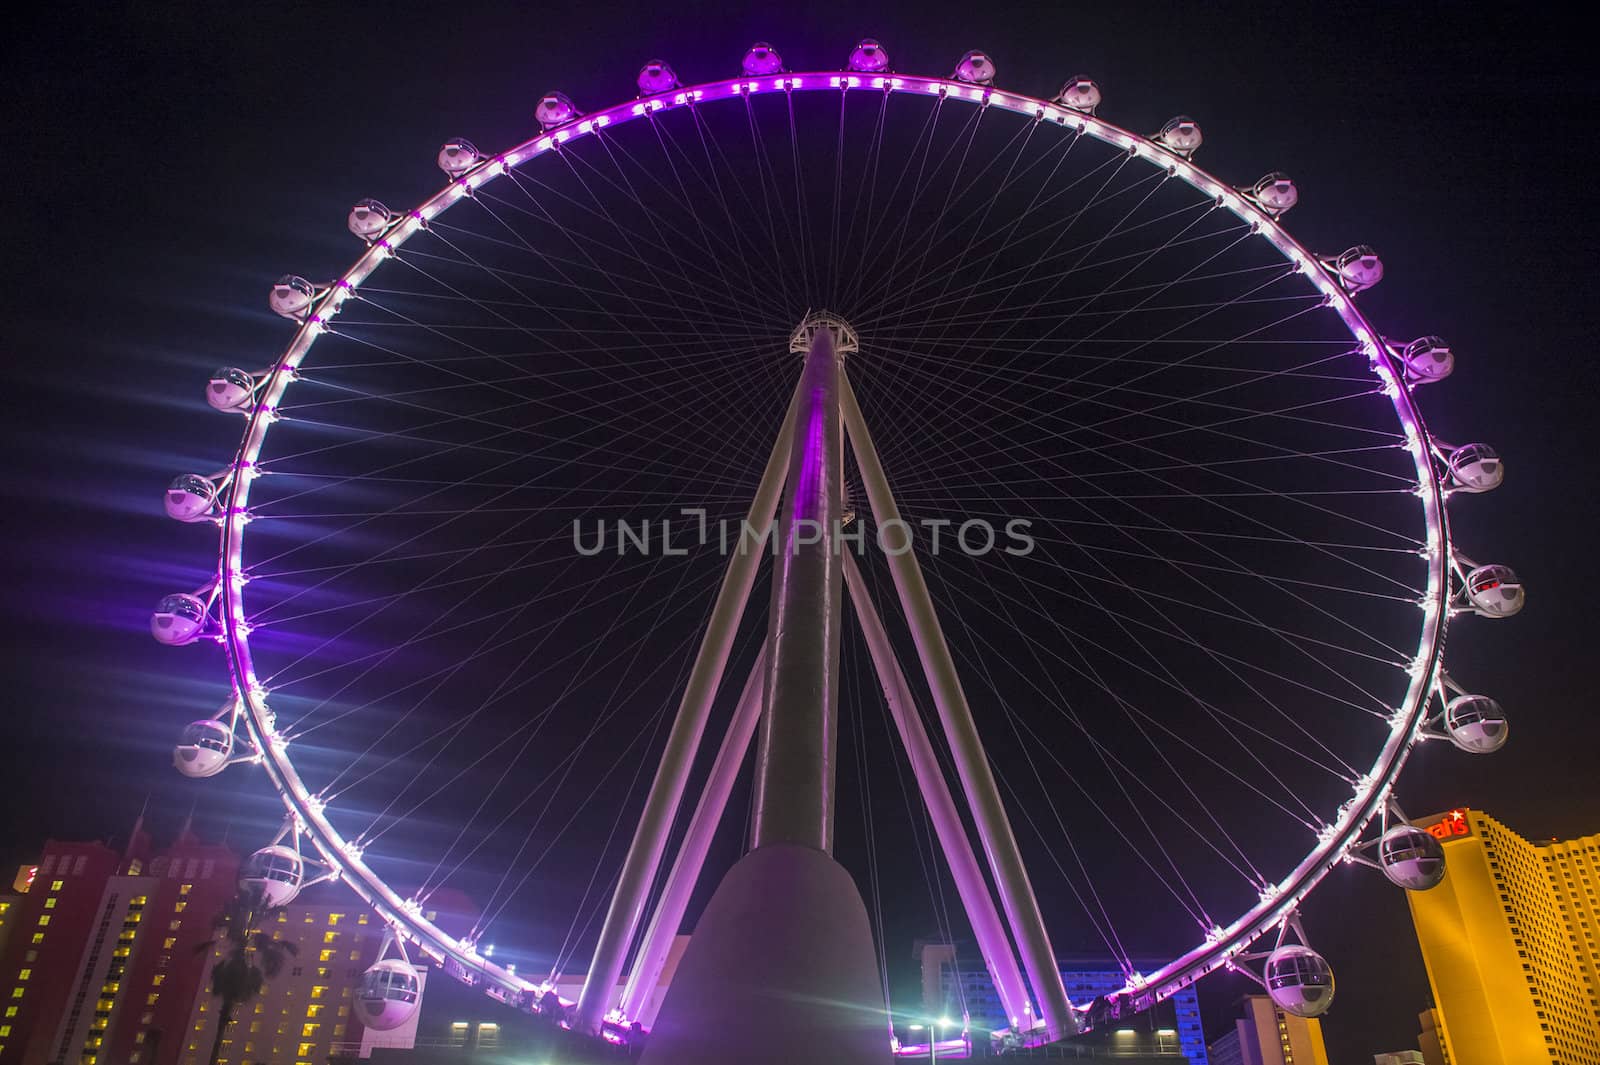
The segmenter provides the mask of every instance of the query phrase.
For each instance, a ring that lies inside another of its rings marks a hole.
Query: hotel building
[[[1438,888],[1407,895],[1441,1022],[1435,1026],[1444,1059],[1455,1065],[1539,1065],[1593,1065],[1600,1060],[1600,971],[1595,936],[1600,920],[1595,891],[1600,885],[1600,835],[1539,843],[1530,841],[1479,810],[1459,809],[1417,822],[1441,840],[1448,873]]]
[[[1246,996],[1243,1000],[1243,1016],[1235,1021],[1235,1028],[1209,1046],[1210,1065],[1329,1065],[1319,1019],[1298,1017],[1281,1010],[1266,994]]]

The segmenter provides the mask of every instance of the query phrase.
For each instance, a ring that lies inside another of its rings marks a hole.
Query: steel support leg
[[[764,688],[766,652],[764,646],[751,670],[702,793],[650,921],[623,992],[620,1010],[631,1020],[641,1019],[649,996],[654,992],[704,865],[704,861],[724,813],[731,792],[760,721]]]
[[[1012,946],[995,906],[955,802],[886,631],[852,554],[846,550],[843,554],[844,579],[890,711],[973,931],[990,977],[1013,1028],[1029,1013],[1027,991]]]
[[[1074,1017],[1029,879],[912,544],[911,529],[902,519],[848,379],[840,374],[840,408],[894,580],[969,805],[974,816],[985,853],[1032,988],[1037,995],[1050,1038],[1057,1039],[1075,1033]]]
[[[796,411],[793,446],[781,517],[777,527],[763,716],[757,756],[752,849],[779,842],[811,847],[832,855],[842,575],[836,541],[843,488],[843,438],[838,404],[841,370],[832,329],[818,328],[806,356]]]
[[[675,817],[759,564],[764,542],[749,542],[742,532],[731,557],[658,768],[617,883],[572,1023],[579,1032],[597,1033],[611,1004],[627,953],[635,935]],[[762,532],[771,524],[791,455],[796,406],[801,393],[798,389],[783,422],[747,517],[748,527]]]

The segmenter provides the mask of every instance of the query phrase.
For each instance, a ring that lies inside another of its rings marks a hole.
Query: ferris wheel
[[[634,98],[586,113],[559,91],[537,101],[537,133],[498,153],[452,138],[437,154],[446,185],[414,210],[363,199],[346,218],[362,252],[330,282],[283,276],[267,300],[293,331],[270,365],[217,370],[204,389],[210,407],[243,421],[238,453],[216,472],[179,475],[164,498],[173,519],[221,530],[218,556],[196,588],[161,599],[151,629],[164,645],[220,644],[233,687],[218,713],[183,730],[174,762],[192,778],[257,764],[284,802],[283,830],[245,863],[243,880],[280,904],[316,880],[342,879],[391,927],[392,954],[373,966],[356,1005],[368,1027],[395,1028],[415,1010],[414,950],[504,1002],[619,1035],[643,1017],[758,729],[769,707],[784,553],[765,549],[782,493],[817,470],[788,463],[821,422],[812,368],[832,359],[844,450],[833,484],[848,612],[824,759],[861,791],[836,817],[874,840],[874,809],[903,789],[919,851],[940,864],[928,905],[952,926],[965,914],[1017,1039],[1058,1038],[1146,1008],[1220,968],[1250,973],[1286,1011],[1315,1017],[1332,1003],[1333,975],[1298,918],[1302,901],[1340,862],[1367,862],[1408,890],[1428,890],[1444,875],[1439,844],[1399,812],[1395,781],[1421,740],[1489,754],[1507,740],[1505,711],[1444,672],[1444,637],[1453,618],[1515,615],[1524,591],[1510,568],[1472,562],[1452,539],[1447,512],[1501,483],[1503,462],[1487,444],[1448,445],[1425,426],[1418,391],[1451,375],[1455,356],[1439,337],[1391,340],[1357,305],[1384,270],[1370,246],[1316,255],[1282,226],[1300,191],[1282,172],[1238,186],[1196,166],[1202,128],[1184,116],[1145,136],[1105,121],[1096,82],[1075,76],[1048,100],[997,87],[993,58],[969,51],[947,78],[901,74],[869,39],[837,71],[791,72],[771,45],[753,46],[735,78],[684,86],[664,61],[643,66]],[[1069,1002],[1052,953],[1067,942],[1124,960],[1125,986],[1095,1003]],[[475,928],[452,936],[424,916],[429,895],[448,885],[482,902]],[[1131,962],[1151,926],[1183,946],[1147,972]],[[840,773],[822,798],[818,847],[832,851]],[[896,770],[868,747],[898,744]]]

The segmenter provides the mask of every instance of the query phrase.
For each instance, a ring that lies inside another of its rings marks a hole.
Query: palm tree
[[[268,981],[280,974],[287,959],[297,953],[296,944],[272,938],[263,927],[283,908],[266,906],[259,890],[243,889],[227,901],[212,922],[215,937],[195,947],[198,954],[220,946],[224,953],[211,970],[211,994],[218,1002],[216,1033],[209,1060],[210,1065],[217,1065],[225,1037],[234,1020],[234,1014],[238,1006],[256,997]]]

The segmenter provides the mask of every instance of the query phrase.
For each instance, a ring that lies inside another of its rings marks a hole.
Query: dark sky
[[[1592,758],[1600,743],[1587,660],[1597,634],[1588,562],[1597,520],[1589,446],[1595,393],[1594,116],[1599,110],[1582,29],[1562,15],[1440,5],[1025,5],[851,3],[766,6],[686,2],[658,5],[342,5],[58,4],[7,25],[4,102],[8,146],[4,444],[7,709],[0,758],[10,800],[0,814],[0,859],[19,862],[45,838],[115,835],[147,792],[169,807],[193,797],[166,765],[172,729],[202,708],[163,678],[161,654],[143,630],[147,609],[193,562],[176,558],[156,501],[166,475],[222,439],[197,402],[200,379],[213,365],[267,363],[274,341],[256,328],[266,283],[288,269],[331,274],[349,255],[345,205],[376,192],[392,204],[414,204],[438,185],[431,158],[443,136],[464,134],[493,147],[523,138],[537,94],[554,85],[587,102],[625,98],[641,61],[662,55],[690,82],[724,76],[753,39],[774,41],[794,69],[833,68],[859,36],[880,37],[902,70],[942,74],[965,48],[984,47],[999,59],[1002,85],[1049,96],[1068,73],[1092,73],[1107,92],[1103,116],[1145,130],[1182,111],[1200,118],[1208,137],[1201,163],[1239,182],[1278,167],[1296,175],[1304,198],[1288,227],[1313,247],[1379,246],[1389,273],[1364,306],[1398,336],[1444,333],[1458,351],[1457,375],[1426,397],[1432,427],[1445,439],[1487,439],[1508,458],[1507,485],[1457,511],[1454,533],[1473,556],[1515,564],[1531,591],[1528,611],[1510,622],[1458,625],[1446,659],[1456,673],[1509,707],[1515,738],[1499,756],[1476,760],[1431,748],[1415,760],[1398,794],[1413,813],[1472,804],[1532,838],[1600,831]],[[1411,1044],[1428,991],[1402,898],[1375,875],[1342,869],[1306,908],[1311,928],[1361,930],[1321,940],[1340,977],[1340,1006],[1326,1028],[1336,1063]],[[266,818],[270,807],[237,782],[206,812],[214,824]]]

